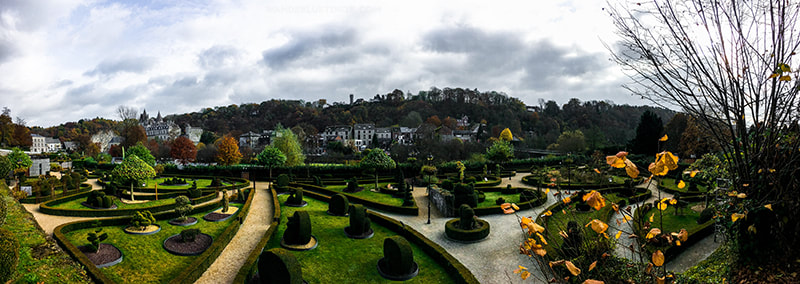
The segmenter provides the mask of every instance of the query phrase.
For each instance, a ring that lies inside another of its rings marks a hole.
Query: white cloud
[[[127,105],[164,114],[196,111],[204,107],[282,99],[345,101],[350,93],[366,98],[397,89],[415,92],[433,87],[459,87],[501,91],[534,105],[539,98],[556,100],[564,104],[571,96],[585,100],[613,100],[619,103],[642,103],[617,86],[625,79],[610,61],[601,41],[614,42],[610,20],[596,1],[512,1],[498,2],[476,1],[398,1],[387,3],[368,1],[124,1],[57,0],[38,1],[6,0],[0,8],[0,105],[12,108],[12,115],[23,117],[32,125],[48,126],[97,116],[114,118],[116,105]]]

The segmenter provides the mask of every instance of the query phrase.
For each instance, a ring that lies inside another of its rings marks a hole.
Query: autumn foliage
[[[188,138],[182,135],[173,141],[170,149],[170,153],[171,157],[177,160],[183,164],[194,162],[196,158],[197,154],[197,149],[192,141]]]
[[[242,155],[239,151],[238,142],[232,137],[227,135],[217,140],[217,147],[218,153],[216,158],[219,163],[223,165],[231,165],[238,164],[242,157]]]

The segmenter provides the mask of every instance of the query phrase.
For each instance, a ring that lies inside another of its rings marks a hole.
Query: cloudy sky
[[[269,1],[257,0],[211,1],[189,0],[114,1],[90,0],[0,0],[0,105],[11,109],[12,116],[24,118],[29,125],[48,126],[97,116],[116,119],[115,110],[119,104],[169,114],[197,111],[204,107],[257,102],[274,99],[346,101],[351,93],[357,97],[368,98],[397,89],[415,92],[434,86],[474,88],[501,91],[533,105],[541,98],[562,104],[574,96],[583,100],[611,100],[617,103],[644,104],[619,86],[627,80],[610,58],[602,42],[612,44],[616,38],[603,1]]]

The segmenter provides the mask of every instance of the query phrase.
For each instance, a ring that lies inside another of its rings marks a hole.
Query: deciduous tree
[[[217,152],[216,159],[220,164],[225,165],[231,165],[238,164],[242,157],[241,153],[239,151],[238,142],[232,137],[227,135],[219,139],[216,144]]]
[[[171,145],[170,152],[171,157],[178,160],[180,163],[185,164],[192,162],[194,162],[197,156],[197,149],[192,141],[188,138],[184,136],[180,136],[173,141]]]
[[[139,157],[143,161],[152,167],[155,166],[155,157],[151,154],[150,150],[141,143],[137,143],[135,146],[125,149],[124,153],[126,157],[128,156],[135,155]]]
[[[509,141],[503,140],[496,140],[491,146],[487,148],[486,153],[486,158],[496,163],[500,163],[505,162],[513,158],[514,154],[514,148]]]
[[[286,161],[286,157],[278,148],[271,146],[267,146],[256,157],[258,164],[267,167],[269,170],[269,174],[270,180],[272,177],[272,168],[283,165]]]
[[[276,136],[272,143],[272,145],[280,150],[286,157],[285,165],[289,167],[301,165],[304,163],[305,157],[303,153],[301,144],[296,135],[289,129],[279,126],[276,130]]]
[[[375,181],[375,188],[378,189],[378,172],[381,170],[385,170],[394,169],[396,165],[395,161],[390,157],[381,149],[372,149],[366,157],[361,160],[359,164],[362,168],[371,169],[374,171]]]

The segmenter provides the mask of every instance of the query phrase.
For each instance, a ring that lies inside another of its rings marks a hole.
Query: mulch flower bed
[[[206,214],[203,218],[204,220],[213,222],[218,221],[223,221],[233,215],[231,214],[225,214],[213,212]]]
[[[78,249],[94,264],[99,267],[105,267],[104,265],[110,264],[113,265],[115,261],[121,260],[122,256],[122,252],[114,246],[109,244],[101,243],[97,252],[93,252],[86,246],[79,246]]]
[[[169,220],[168,223],[172,225],[183,226],[187,226],[192,225],[197,223],[198,219],[194,217],[187,217],[187,218],[185,221],[181,222],[176,219]]]
[[[213,243],[213,239],[210,235],[204,234],[200,234],[196,235],[194,242],[182,242],[182,237],[178,234],[174,235],[165,240],[163,246],[167,251],[173,254],[185,256],[193,255],[197,255],[203,253]]]

